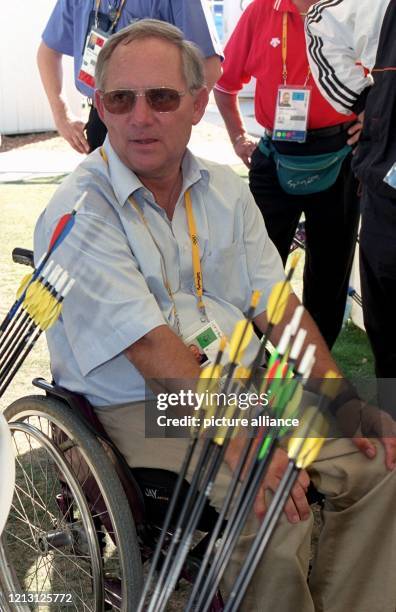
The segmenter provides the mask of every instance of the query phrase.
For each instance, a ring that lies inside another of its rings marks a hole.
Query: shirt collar
[[[292,1],[293,0],[274,0],[273,9],[280,12],[284,12],[299,13],[299,12],[296,6]]]
[[[134,172],[131,170],[122,162],[110,143],[108,135],[103,144],[108,160],[108,170],[111,183],[117,199],[121,207],[125,204],[129,196],[140,189],[146,189]],[[209,172],[202,162],[197,158],[187,149],[182,161],[183,183],[182,191],[184,192],[198,181],[203,180],[207,184],[209,180]]]
[[[132,171],[122,162],[110,143],[108,135],[107,135],[103,145],[108,161],[108,172],[113,189],[120,206],[124,206],[129,196],[139,189],[143,188],[143,185],[133,171]]]

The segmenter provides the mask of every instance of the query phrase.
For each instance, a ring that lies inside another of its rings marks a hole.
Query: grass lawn
[[[1,273],[0,288],[0,319],[1,321],[15,300],[15,294],[21,280],[28,270],[25,266],[15,264],[12,260],[11,253],[14,247],[32,248],[33,242],[33,230],[37,219],[40,213],[46,205],[58,185],[57,181],[53,179],[51,183],[32,182],[13,184],[0,184],[0,205],[1,209],[0,226],[0,269]],[[14,400],[25,395],[37,393],[31,385],[31,380],[38,376],[49,377],[48,354],[44,337],[42,336],[0,401],[0,411]]]
[[[341,365],[343,371],[348,378],[358,378],[365,379],[375,376],[374,371],[373,355],[371,349],[366,333],[349,321],[344,327],[338,339],[333,348],[332,353],[337,362]]]

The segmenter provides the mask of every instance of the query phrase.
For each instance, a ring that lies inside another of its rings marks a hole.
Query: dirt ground
[[[55,132],[41,132],[37,133],[16,135],[3,135],[0,149],[0,153],[6,152],[15,149],[24,147],[25,148],[30,148],[34,147],[36,149],[67,150],[70,146]]]

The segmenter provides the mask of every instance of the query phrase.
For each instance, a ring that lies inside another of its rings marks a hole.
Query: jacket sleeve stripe
[[[324,9],[336,6],[342,3],[345,0],[323,0],[315,5],[310,9],[309,14],[307,18],[307,22],[315,22],[317,23],[321,21],[322,17],[322,13]]]
[[[309,50],[312,58],[316,65],[317,65],[319,82],[330,98],[347,108],[352,109],[358,97],[358,93],[354,92],[344,85],[337,77],[334,69],[327,60],[323,51],[323,41],[317,36],[312,36],[308,30],[309,40]]]

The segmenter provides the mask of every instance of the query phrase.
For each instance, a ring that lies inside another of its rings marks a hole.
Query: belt
[[[307,139],[315,139],[326,138],[331,137],[344,132],[350,128],[356,121],[354,120],[352,121],[346,122],[332,126],[310,130],[308,130],[307,135]],[[264,133],[268,138],[272,138],[273,134],[272,130],[265,128]]]

